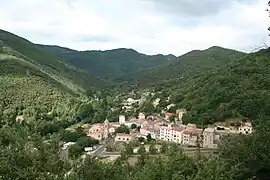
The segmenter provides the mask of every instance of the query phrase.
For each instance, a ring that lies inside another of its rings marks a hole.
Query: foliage
[[[267,49],[258,52],[249,54],[232,62],[205,72],[187,78],[180,81],[173,81],[158,85],[166,94],[170,94],[175,97],[179,94],[184,97],[180,101],[176,102],[178,108],[185,108],[188,112],[183,119],[184,122],[190,122],[198,124],[204,124],[204,125],[213,123],[217,121],[223,121],[228,118],[241,118],[245,117],[254,120],[260,118],[269,116],[270,109],[270,94],[269,90],[270,80],[270,63],[269,59],[270,57],[269,50]],[[167,96],[162,96],[163,93],[160,93],[161,98],[167,98]]]
[[[160,149],[161,154],[162,153],[166,153],[168,150],[168,145],[166,143],[162,143],[162,145]]]
[[[145,148],[143,144],[142,147],[141,145],[138,151],[138,154],[142,155],[146,153],[146,149]]]
[[[88,136],[82,136],[84,137],[80,137],[77,141],[76,144],[83,147],[91,147],[95,145],[99,144],[99,141],[95,139],[87,137]]]
[[[128,155],[132,155],[133,153],[133,148],[130,144],[126,144],[125,149],[125,153]]]
[[[155,145],[155,144],[152,143],[149,148],[149,153],[155,155],[153,154],[157,154],[157,149]]]
[[[37,69],[38,72],[46,74],[50,76],[50,79],[54,79],[70,89],[75,90],[75,91],[80,90],[80,87],[76,87],[77,85],[85,88],[90,86],[88,85],[97,86],[103,86],[105,82],[81,70],[77,69],[72,66],[67,64],[60,60],[50,53],[47,52],[38,47],[34,44],[20,37],[5,31],[0,30],[0,38],[3,42],[3,46],[6,47],[7,54],[11,54],[21,59],[17,65],[15,66],[21,65],[22,61],[24,65],[26,65],[32,69]]]
[[[194,50],[183,55],[179,57],[175,60],[165,65],[156,67],[150,71],[145,71],[143,70],[129,76],[126,75],[124,79],[125,80],[130,83],[134,83],[141,87],[149,87],[149,85],[154,84],[160,83],[164,81],[165,82],[172,79],[178,79],[181,81],[188,77],[201,72],[217,67],[235,60],[245,55],[244,53],[229,49],[222,48],[215,46],[202,51],[198,50]]]
[[[99,77],[112,80],[115,78],[117,82],[123,82],[125,75],[130,74],[136,72],[140,69],[146,69],[156,67],[167,63],[176,58],[172,55],[165,56],[163,55],[158,55],[150,56],[143,54],[141,54],[132,49],[123,49],[125,48],[103,51],[77,51],[65,48],[53,46],[37,45],[46,51],[54,54],[61,59],[63,59],[76,67],[86,70],[90,72]]]
[[[61,140],[65,141],[66,142],[76,142],[78,140],[79,136],[77,132],[70,131],[68,130],[63,130],[65,131],[61,132],[60,136]]]
[[[147,136],[146,137],[148,142],[150,142],[152,139],[151,134],[147,134]]]
[[[122,133],[129,134],[130,132],[128,127],[124,125],[119,126],[121,127],[116,128],[115,133]]]
[[[137,125],[135,124],[131,124],[131,129],[136,129],[137,127]]]
[[[84,147],[79,145],[77,143],[69,147],[68,151],[69,155],[69,157],[74,158],[74,159],[79,157],[79,156],[84,149]]]
[[[144,146],[140,146],[137,163],[133,166],[128,163],[128,156],[123,153],[121,157],[112,165],[98,160],[88,156],[83,160],[76,160],[80,155],[83,150],[82,143],[77,143],[69,148],[69,154],[74,160],[72,164],[60,160],[58,156],[58,142],[57,138],[53,138],[49,141],[43,142],[41,136],[30,129],[28,125],[16,123],[10,126],[6,125],[0,129],[0,177],[4,179],[63,179],[64,175],[66,179],[97,179],[101,180],[109,179],[114,180],[129,179],[133,180],[172,179],[201,180],[231,180],[254,179],[262,180],[269,179],[270,163],[269,149],[270,147],[270,124],[267,118],[262,120],[254,133],[250,135],[242,135],[232,136],[224,139],[218,154],[199,159],[185,155],[177,145],[163,143],[162,149],[168,149],[161,155],[149,156],[146,152]],[[155,144],[151,144],[149,150],[151,154],[156,154]],[[77,141],[85,142],[85,137]]]
[[[81,119],[92,118],[93,118],[94,110],[92,104],[84,104],[79,108],[78,117],[80,117]]]

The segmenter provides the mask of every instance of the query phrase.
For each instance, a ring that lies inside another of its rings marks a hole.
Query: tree
[[[145,140],[145,138],[143,137],[139,137],[138,140],[140,142],[144,142]]]
[[[81,119],[89,118],[93,117],[94,112],[94,108],[93,108],[92,104],[83,104],[85,105],[81,105],[81,107],[79,109],[78,116],[82,118]]]
[[[77,132],[75,132],[64,130],[65,131],[61,132],[60,137],[60,139],[66,142],[76,142],[78,140],[79,136]]]
[[[125,153],[128,155],[132,155],[133,153],[133,149],[131,145],[127,144],[125,147]]]
[[[137,125],[135,124],[131,124],[131,129],[136,129],[137,127]]]
[[[116,129],[115,132],[116,133],[122,133],[129,134],[130,132],[128,127],[124,125],[122,125]]]
[[[87,135],[82,127],[77,127],[76,130],[77,135],[78,133],[78,137],[80,137],[87,136]]]
[[[83,147],[91,147],[98,144],[99,142],[98,140],[90,138],[86,136],[82,136],[84,137],[80,137],[77,141],[76,144]]]
[[[141,145],[138,151],[139,154],[142,155],[146,153],[146,149],[145,148],[143,144],[142,147]]]
[[[149,135],[148,133],[146,137],[148,142],[150,142],[152,139],[150,132]]]
[[[151,102],[150,101],[146,101],[142,106],[142,111],[149,114],[149,113],[153,113],[155,109],[155,108]]]
[[[171,122],[175,122],[176,115],[173,115],[169,117],[169,121]]]
[[[168,145],[165,143],[163,143],[160,150],[161,153],[166,153],[168,150]]]
[[[234,179],[252,179],[254,176],[257,179],[270,179],[270,158],[269,154],[270,142],[270,125],[269,120],[263,120],[258,126],[255,131],[252,135],[248,135],[232,136],[226,140],[224,140],[220,148],[220,154],[219,158],[223,160],[226,165],[224,168],[224,171],[228,171]]]
[[[149,153],[152,154],[157,154],[157,150],[155,146],[156,145],[152,143],[149,148]]]
[[[69,154],[69,157],[76,158],[83,152],[84,149],[85,148],[77,144],[73,144],[75,145],[70,146],[68,150]]]

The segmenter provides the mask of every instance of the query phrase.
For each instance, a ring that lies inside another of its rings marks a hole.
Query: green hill
[[[62,107],[69,105],[69,101],[75,96],[83,94],[86,88],[97,87],[103,87],[105,82],[97,78],[82,70],[77,69],[59,60],[52,55],[38,48],[32,43],[20,37],[0,29],[0,111],[11,109],[24,109],[28,107],[44,106],[49,111],[54,106]]]
[[[146,69],[164,65],[171,61],[175,60],[176,57],[172,55],[167,55],[167,56],[159,54],[150,56],[143,54],[139,53],[132,49],[127,49],[123,48],[103,51],[80,51],[72,50],[67,48],[63,48],[58,46],[36,45],[43,49],[54,54],[58,57],[65,60],[76,67],[87,70],[89,72],[99,77],[112,80],[114,78],[135,72],[141,69]]]
[[[69,65],[58,59],[53,55],[38,48],[32,43],[27,40],[15,35],[5,31],[0,30],[0,39],[3,43],[4,48],[6,54],[11,54],[16,57],[23,60],[29,64],[29,63],[33,66],[37,67],[40,71],[48,75],[52,78],[69,88],[76,91],[82,89],[80,88],[86,87],[90,85],[95,86],[103,86],[105,82],[93,76],[88,73],[78,69],[70,65]]]
[[[158,96],[166,97],[171,95],[171,103],[176,103],[178,107],[185,108],[190,112],[190,116],[185,117],[187,121],[206,124],[225,120],[226,118],[245,117],[254,120],[270,116],[270,54],[269,50],[262,50],[258,52],[246,55],[239,59],[211,69],[207,71],[182,79],[173,80],[162,84],[156,85],[156,91],[161,91],[162,93]]]
[[[124,77],[119,78],[115,81],[120,82],[124,81],[138,84],[140,86],[146,86],[160,82],[178,78],[186,78],[186,77],[221,65],[228,62],[235,60],[244,55],[244,53],[237,51],[220,47],[215,46],[204,50],[194,50],[183,55],[179,57],[174,61],[166,65],[147,71],[142,71],[128,75]]]

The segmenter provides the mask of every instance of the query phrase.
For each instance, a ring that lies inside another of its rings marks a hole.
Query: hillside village
[[[215,125],[211,125],[204,129],[199,128],[194,124],[190,124],[184,125],[181,121],[182,117],[185,111],[180,109],[177,112],[177,119],[176,123],[172,123],[168,121],[168,117],[170,117],[173,113],[167,113],[165,118],[159,115],[152,115],[147,117],[142,113],[139,114],[137,118],[133,117],[126,119],[125,115],[119,115],[119,122],[110,122],[106,119],[103,123],[94,124],[87,128],[86,127],[87,135],[90,137],[96,139],[100,141],[106,140],[113,137],[115,142],[125,142],[127,143],[137,138],[142,137],[146,139],[149,134],[152,139],[164,141],[169,142],[173,142],[184,146],[191,147],[197,147],[199,142],[203,142],[199,145],[204,148],[217,149],[222,137],[227,135],[234,134],[251,134],[253,130],[251,123],[247,122],[243,123],[238,127],[233,126],[227,127]],[[121,133],[115,133],[117,128],[121,126],[125,126],[131,129],[129,134]],[[140,127],[136,129],[131,126]]]

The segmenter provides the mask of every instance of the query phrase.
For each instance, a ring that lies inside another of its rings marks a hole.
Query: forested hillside
[[[204,50],[195,50],[187,53],[179,57],[174,61],[166,65],[147,71],[142,71],[121,77],[121,78],[116,79],[117,82],[121,82],[125,81],[129,84],[136,84],[139,86],[143,87],[158,83],[164,81],[180,78],[180,79],[185,78],[204,71],[221,65],[238,59],[239,58],[246,54],[244,53],[233,50],[215,46]]]
[[[23,114],[29,117],[33,117],[40,112],[45,113],[53,112],[51,111],[56,108],[54,112],[59,118],[63,115],[67,117],[74,117],[75,113],[73,110],[78,101],[74,100],[85,93],[85,89],[96,87],[104,86],[104,82],[83,71],[77,69],[60,61],[53,56],[36,48],[31,42],[12,34],[1,30],[0,33],[0,108],[1,114],[7,119],[14,119],[16,115],[21,115]]]
[[[124,76],[131,73],[136,72],[139,70],[147,70],[148,68],[152,68],[165,65],[165,64],[176,59],[176,57],[172,55],[162,55],[160,54],[151,56],[139,53],[132,49],[127,49],[123,48],[103,51],[77,51],[66,48],[58,47],[60,46],[56,46],[36,45],[39,47],[49,52],[54,53],[58,57],[65,60],[70,63],[76,67],[87,70],[89,72],[99,77],[112,80],[112,79],[120,76]]]
[[[226,118],[237,117],[244,117],[249,118],[255,122],[257,119],[269,117],[270,113],[270,70],[270,54],[269,49],[249,54],[235,61],[233,61],[222,66],[182,79],[174,80],[162,84],[156,85],[155,91],[162,91],[158,96],[166,97],[171,95],[171,102],[176,103],[178,107],[185,108],[189,111],[189,115],[185,117],[187,122],[195,122],[198,124],[206,124],[225,120]]]
[[[43,51],[38,48],[32,43],[27,40],[15,35],[5,31],[0,30],[0,39],[2,42],[3,49],[5,54],[11,55],[16,58],[22,60],[28,64],[31,64],[31,66],[35,66],[38,70],[48,75],[52,78],[69,88],[73,90],[78,90],[83,87],[96,86],[103,86],[104,82],[97,78],[84,71],[77,69],[74,67],[65,63],[58,59],[53,55],[47,52]],[[2,58],[3,60],[3,55]]]

